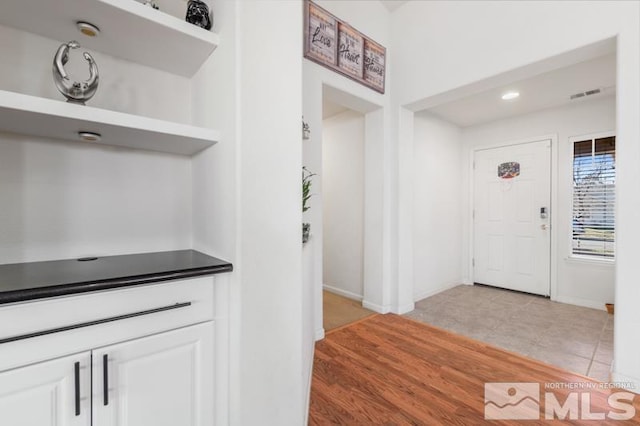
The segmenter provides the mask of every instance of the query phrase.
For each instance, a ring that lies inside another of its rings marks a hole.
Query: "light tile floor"
[[[405,316],[516,352],[604,382],[608,382],[613,348],[613,316],[604,311],[555,302],[542,297],[479,285],[461,285],[417,302],[414,310]]]

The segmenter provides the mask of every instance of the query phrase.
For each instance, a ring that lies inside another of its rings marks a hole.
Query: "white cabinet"
[[[228,424],[228,409],[226,395],[228,387],[225,324],[225,314],[215,309],[216,287],[212,275],[118,289],[0,306],[0,426],[206,426]]]
[[[0,425],[23,426],[208,426],[213,424],[213,335],[213,322],[201,324],[109,346],[91,351],[8,371],[0,374]]]
[[[107,347],[93,351],[93,426],[138,426],[142,425],[165,426],[208,426],[213,424],[213,343],[213,325],[209,322],[182,329]]]
[[[90,351],[1,373],[0,374],[0,425],[13,426],[85,426],[90,425],[91,417],[91,356]]]

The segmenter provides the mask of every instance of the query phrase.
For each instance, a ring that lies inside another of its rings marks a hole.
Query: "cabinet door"
[[[91,364],[91,352],[86,352],[0,373],[0,425],[15,426],[91,426],[91,376],[90,372]]]
[[[213,390],[213,355],[213,322],[196,325],[99,349],[93,351],[93,426],[213,426],[214,399]]]

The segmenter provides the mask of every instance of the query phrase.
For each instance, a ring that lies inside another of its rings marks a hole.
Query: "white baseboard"
[[[585,307],[601,310],[606,310],[605,302],[579,298],[563,296],[558,296],[560,297],[552,298],[551,300],[562,303],[570,304]]]
[[[385,314],[391,312],[391,310],[389,306],[384,306],[376,304],[363,300],[362,303],[363,307],[378,313]]]
[[[324,339],[325,335],[325,332],[324,328],[320,328],[315,331],[315,341],[318,341]]]
[[[414,295],[414,301],[418,301],[434,295],[450,289],[459,285],[462,285],[459,283],[451,283],[434,290],[430,290]]]
[[[323,290],[348,298],[354,300],[361,302],[364,296],[360,295],[332,286],[325,284],[323,286]]]

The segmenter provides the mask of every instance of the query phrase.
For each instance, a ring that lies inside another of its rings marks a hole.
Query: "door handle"
[[[541,226],[540,226],[542,230],[546,230],[548,229],[548,225],[546,224],[541,224]]]

